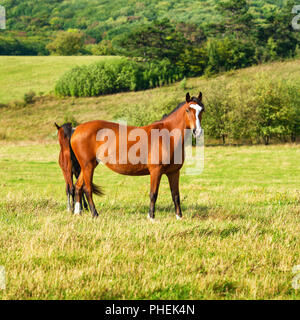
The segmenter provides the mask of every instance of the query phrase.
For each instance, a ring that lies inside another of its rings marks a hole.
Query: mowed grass
[[[78,217],[67,212],[63,178],[57,163],[59,148],[57,143],[1,143],[0,148],[0,264],[6,267],[7,283],[6,290],[0,292],[0,299],[300,299],[300,292],[292,288],[292,267],[300,264],[299,224],[300,220],[300,172],[299,168],[300,150],[298,145],[237,147],[205,147],[205,170],[200,176],[181,176],[181,193],[184,220],[176,221],[166,177],[162,181],[157,205],[156,222],[151,224],[146,217],[148,209],[149,177],[129,177],[118,175],[103,166],[96,168],[95,182],[104,187],[105,197],[94,199],[101,216],[96,220],[91,218],[90,212]]]
[[[54,90],[55,83],[63,73],[75,66],[93,63],[102,59],[111,59],[114,57],[84,56],[73,56],[69,57],[53,56],[42,56],[38,57],[24,56],[0,56],[0,103],[7,103],[13,100],[19,100],[23,99],[24,94],[30,91],[34,91],[37,95],[46,94]]]

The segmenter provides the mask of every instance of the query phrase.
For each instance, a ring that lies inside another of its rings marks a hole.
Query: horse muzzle
[[[199,138],[202,134],[203,131],[201,127],[200,129],[193,129],[193,135],[195,138]]]

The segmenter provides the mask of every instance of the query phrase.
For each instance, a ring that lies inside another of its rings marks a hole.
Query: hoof
[[[150,215],[149,213],[147,217],[150,222],[155,222],[155,219],[150,216]]]
[[[177,221],[178,220],[182,220],[182,217],[181,217],[177,215],[176,216]]]

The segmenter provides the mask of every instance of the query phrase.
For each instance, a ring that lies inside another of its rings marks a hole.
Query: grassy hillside
[[[42,94],[48,93],[54,88],[54,84],[63,73],[75,66],[92,63],[101,59],[109,59],[112,57],[83,56],[63,57],[50,56],[48,57],[27,57],[5,56],[0,56],[0,103],[6,103],[13,100],[18,100],[23,98],[24,94],[32,90],[37,94],[44,93]]]
[[[229,73],[213,78],[202,77],[189,79],[185,89],[180,83],[151,90],[118,94],[93,98],[82,98],[76,99],[72,98],[60,99],[52,96],[40,97],[35,103],[24,106],[14,105],[0,108],[0,138],[8,141],[25,140],[52,140],[57,138],[53,122],[62,123],[66,117],[73,115],[79,123],[93,119],[105,119],[110,120],[118,118],[126,118],[132,124],[137,124],[143,122],[150,122],[161,118],[167,108],[170,110],[176,107],[177,103],[183,101],[187,90],[196,95],[201,90],[204,95],[204,102],[211,101],[220,90],[232,90],[232,96],[245,92],[257,82],[271,79],[288,81],[293,84],[300,85],[300,60],[273,63],[266,65],[258,66]],[[23,82],[27,89],[20,91],[19,98],[32,87],[30,82],[40,79],[31,77],[19,67],[13,68],[11,64],[12,71],[8,78],[12,79],[12,73],[18,73],[23,74]],[[45,68],[48,72],[44,79],[48,79],[44,84],[47,90],[52,90],[54,83],[53,69],[50,63]],[[5,74],[1,73],[2,82],[6,87],[4,98],[7,102],[11,97],[10,89],[14,91],[15,85],[5,85],[10,81],[5,79]],[[76,61],[85,60],[81,57],[75,58],[62,58],[62,61]],[[42,61],[61,58],[44,57]],[[19,57],[17,61],[21,64],[22,59],[31,59]],[[244,103],[242,99],[241,106]]]
[[[66,212],[66,200],[63,178],[57,162],[59,149],[58,143],[48,144],[0,145],[0,246],[0,264],[6,267],[7,290],[0,290],[0,299],[300,299],[300,292],[292,288],[292,268],[300,263],[299,227],[300,223],[299,185],[300,177],[299,163],[300,151],[298,146],[244,147],[212,147],[205,149],[205,168],[203,174],[196,176],[181,175],[181,192],[184,220],[176,221],[167,180],[163,177],[157,205],[156,223],[150,223],[146,217],[149,200],[149,177],[129,177],[118,175],[103,166],[96,168],[95,182],[103,186],[106,196],[94,200],[101,216],[95,221],[88,212],[77,218]]]

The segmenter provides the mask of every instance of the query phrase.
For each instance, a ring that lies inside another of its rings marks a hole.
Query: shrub
[[[26,104],[30,104],[34,103],[36,94],[34,93],[36,92],[31,91],[29,92],[24,94],[24,101]]]
[[[256,52],[252,44],[243,41],[239,41],[235,39],[224,38],[215,40],[212,39],[207,42],[207,59],[208,59],[206,71],[207,74],[228,71],[234,69],[243,68],[252,65],[255,61],[255,56]]]
[[[119,59],[105,60],[86,66],[77,67],[71,70],[62,76],[57,83],[55,89],[56,94],[63,96],[71,96],[80,97],[97,96],[105,94],[110,94],[120,92],[139,90],[151,88],[171,83],[179,78],[179,74],[177,73],[177,69],[172,67],[171,63],[166,59],[159,62],[152,62],[146,65],[141,63],[130,60],[126,58],[117,58]]]
[[[57,83],[55,89],[56,94],[67,96],[83,97],[94,96],[132,90],[140,89],[143,85],[139,80],[139,75],[140,71],[135,63],[126,59],[115,59],[117,60],[102,61],[86,66],[77,67],[66,73]]]
[[[115,55],[115,51],[112,45],[111,41],[107,40],[102,40],[100,43],[93,45],[90,46],[91,53],[94,55],[105,56]]]
[[[242,143],[262,143],[269,144],[271,140],[284,142],[289,141],[295,142],[300,133],[300,95],[299,88],[293,84],[282,80],[271,80],[263,77],[252,82],[251,85],[243,83],[229,87],[217,83],[217,80],[212,82],[213,90],[209,92],[206,97],[206,110],[203,122],[206,134],[213,138],[222,139],[222,143],[235,141]]]
[[[60,55],[65,56],[74,55],[79,53],[83,50],[84,44],[83,34],[80,33],[75,31],[70,30],[66,32],[64,31],[59,32],[54,40],[48,44],[46,48],[54,55]]]
[[[180,83],[180,88],[184,90],[186,89],[187,81],[186,77],[184,77],[182,81]]]

